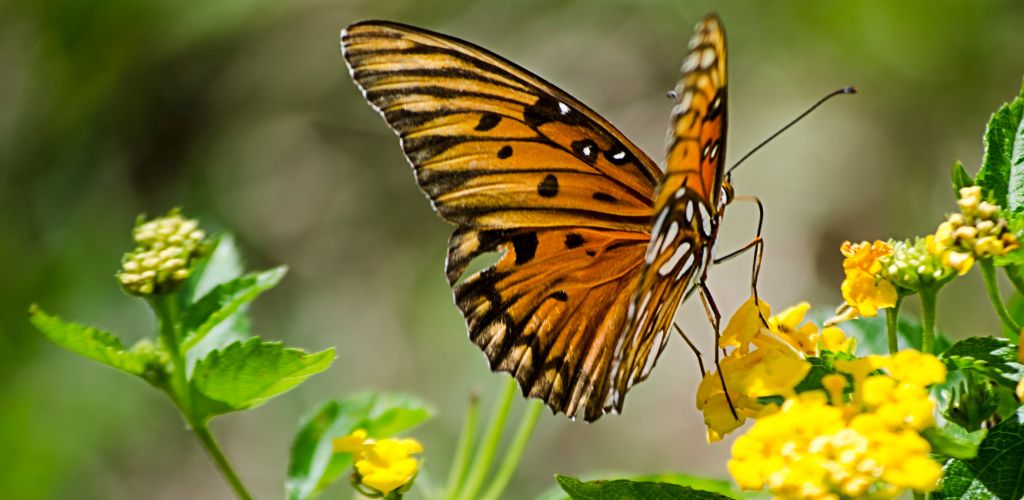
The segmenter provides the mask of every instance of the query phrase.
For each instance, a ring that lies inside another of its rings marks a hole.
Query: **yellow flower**
[[[843,264],[845,271],[857,270],[871,274],[877,273],[881,267],[878,261],[880,257],[891,254],[893,250],[892,246],[885,242],[876,240],[870,243],[865,241],[860,243],[855,244],[848,241],[844,242],[840,249],[845,258]]]
[[[696,397],[696,407],[703,412],[710,442],[718,441],[726,434],[741,426],[749,418],[757,418],[777,411],[777,405],[760,403],[759,398],[770,396],[792,396],[796,385],[804,378],[811,367],[804,357],[818,355],[818,326],[803,321],[810,304],[800,303],[769,319],[770,306],[761,299],[757,305],[751,296],[732,316],[720,340],[723,348],[731,348],[730,352],[720,360],[721,373],[733,405],[731,409],[719,374],[713,371],[706,373],[699,386]],[[760,314],[767,318],[767,329]]]
[[[853,353],[855,346],[856,339],[852,338],[847,338],[845,334],[839,327],[829,326],[821,330],[820,334],[821,344],[821,348],[835,352],[840,352]]]
[[[365,448],[368,440],[368,436],[366,431],[362,429],[357,429],[350,434],[340,438],[336,438],[333,442],[333,451],[336,453],[351,453],[355,457],[359,457]]]
[[[413,439],[393,439],[389,438],[377,440],[369,439],[366,430],[358,429],[348,435],[334,440],[333,448],[336,453],[352,453],[360,482],[384,494],[388,493],[408,483],[417,474],[420,462],[411,455],[423,452],[422,444]]]
[[[767,489],[778,498],[829,498],[850,497],[891,498],[899,495],[908,488],[918,492],[934,491],[941,476],[941,466],[930,458],[931,447],[919,432],[933,424],[934,402],[928,396],[927,385],[942,381],[946,372],[936,358],[913,351],[905,351],[892,356],[872,356],[861,359],[836,362],[836,368],[854,377],[852,401],[846,402],[843,394],[849,383],[844,375],[831,374],[822,378],[825,391],[811,391],[789,397],[778,411],[758,419],[748,433],[735,440],[728,470],[743,489]],[[906,372],[916,364],[920,372]],[[888,369],[893,375],[881,374],[881,369]]]
[[[872,317],[876,316],[879,309],[894,307],[898,297],[898,293],[894,286],[888,281],[871,274],[857,270],[848,272],[841,286],[841,290],[844,300],[856,311],[859,316]]]
[[[386,494],[404,485],[416,475],[419,467],[419,461],[411,456],[412,454],[421,453],[423,449],[419,442],[412,439],[382,439],[369,445],[364,451],[363,458],[355,463],[356,468],[362,479],[362,483]]]
[[[897,353],[889,358],[885,365],[890,375],[897,380],[924,387],[942,382],[946,379],[947,371],[945,366],[939,359],[934,356],[911,349],[907,349]]]

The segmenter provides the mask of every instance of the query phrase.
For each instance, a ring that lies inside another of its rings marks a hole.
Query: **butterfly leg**
[[[677,323],[673,323],[673,326],[682,337],[687,344],[691,349],[695,355],[698,363],[702,378],[706,373],[705,368],[703,364],[702,354],[695,345],[688,337],[678,325]]]
[[[759,307],[760,303],[757,285],[763,257],[764,243],[762,235],[764,216],[764,209],[762,201],[755,196],[737,196],[732,201],[746,201],[755,203],[758,208],[758,216],[757,231],[755,237],[749,242],[742,247],[712,261],[716,265],[732,259],[752,249],[754,250],[754,257],[752,261],[751,278],[751,285],[753,294],[760,318],[765,327],[768,327],[768,321],[761,312]]]
[[[707,286],[703,276],[699,282],[700,296],[709,320],[714,328],[715,338],[714,361],[717,373],[725,395],[728,404],[733,417],[739,420],[735,407],[731,399],[720,364],[720,354],[722,351],[720,348],[720,329],[721,315]]]

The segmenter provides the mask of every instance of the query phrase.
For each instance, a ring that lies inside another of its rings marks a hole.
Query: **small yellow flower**
[[[934,356],[911,349],[906,349],[891,356],[886,363],[886,368],[890,375],[897,380],[924,387],[942,382],[946,379],[947,371],[945,366],[939,359]]]
[[[411,455],[423,452],[421,444],[412,439],[382,439],[367,446],[363,453],[363,458],[355,463],[356,468],[362,479],[362,483],[386,494],[404,485],[416,475],[420,462]]]
[[[333,451],[336,453],[351,453],[355,457],[359,457],[365,448],[368,440],[368,436],[366,431],[362,429],[357,429],[350,434],[340,438],[336,438],[333,442]]]
[[[334,440],[333,448],[336,453],[352,453],[359,481],[385,495],[409,482],[417,474],[420,462],[411,455],[423,452],[422,444],[413,439],[397,439],[387,438],[378,440],[370,439],[364,429],[357,429],[350,434]]]
[[[841,251],[845,258],[843,264],[845,271],[858,270],[865,273],[874,274],[880,270],[880,265],[877,260],[883,256],[891,254],[893,250],[891,245],[886,242],[876,240],[870,243],[865,241],[860,243],[855,244],[848,241],[844,242],[841,247]]]
[[[853,307],[860,316],[873,317],[877,315],[878,310],[895,306],[898,296],[897,289],[888,281],[864,272],[855,271],[848,273],[841,286],[842,294],[846,303]]]
[[[720,348],[737,347],[743,353],[748,352],[753,339],[763,327],[761,316],[768,319],[770,315],[770,306],[763,300],[756,301],[752,295],[745,303],[740,306],[730,319],[719,340]]]
[[[835,352],[841,352],[852,353],[854,349],[856,340],[855,338],[847,338],[845,334],[840,328],[833,326],[829,326],[821,330],[820,334],[821,344],[821,348]]]
[[[800,302],[769,319],[770,330],[795,348],[808,355],[817,355],[819,337],[819,330],[817,326],[809,322],[804,323],[804,319],[811,306],[808,302]]]

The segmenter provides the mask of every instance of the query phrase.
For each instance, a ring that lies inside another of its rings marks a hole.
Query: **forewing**
[[[526,394],[544,399],[552,409],[591,420],[600,416],[612,382],[613,347],[624,330],[627,309],[638,281],[649,233],[655,187],[663,175],[650,159],[601,117],[559,89],[494,54],[454,38],[395,23],[373,21],[354,24],[342,32],[342,48],[352,74],[368,99],[398,134],[421,187],[441,216],[459,226],[449,243],[447,274],[473,339],[490,359],[492,368],[514,374]],[[502,254],[496,264],[457,283],[471,260],[490,251]]]
[[[615,382],[608,405],[621,410],[625,389],[647,377],[666,343],[677,308],[691,286],[702,276],[716,232],[719,201],[723,174],[726,126],[726,60],[725,35],[718,16],[711,14],[698,23],[689,42],[689,52],[682,65],[682,76],[674,91],[677,99],[671,115],[665,178],[657,191],[654,222],[639,284],[629,311],[627,326],[613,357],[622,364],[615,369]]]

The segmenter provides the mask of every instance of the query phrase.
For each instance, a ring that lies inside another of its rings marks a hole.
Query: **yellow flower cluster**
[[[133,238],[137,246],[133,251],[125,255],[122,261],[122,270],[117,275],[117,279],[125,290],[134,295],[147,295],[168,291],[189,277],[191,261],[198,255],[201,243],[205,236],[205,232],[199,229],[197,220],[185,219],[176,209],[164,217],[158,218],[137,226],[133,231]]]
[[[338,453],[351,453],[355,461],[358,481],[385,495],[410,482],[419,470],[419,461],[411,455],[423,452],[422,444],[413,439],[395,439],[389,438],[377,440],[368,438],[367,432],[361,428],[348,435],[334,440],[334,451]]]
[[[962,213],[953,213],[937,228],[932,244],[928,249],[935,255],[940,257],[944,264],[955,269],[962,275],[969,271],[976,258],[987,258],[1003,255],[1019,247],[1018,239],[1007,227],[1006,221],[998,218],[999,207],[982,199],[981,187],[976,186],[961,188],[958,203]]]
[[[697,408],[703,412],[709,442],[721,440],[723,436],[739,427],[749,418],[758,418],[778,411],[776,404],[762,404],[758,399],[767,396],[790,396],[794,394],[794,388],[808,373],[810,366],[805,357],[819,355],[819,346],[829,350],[851,352],[853,347],[852,339],[847,339],[840,329],[832,327],[821,331],[811,322],[804,323],[804,317],[811,305],[804,303],[798,304],[769,319],[767,329],[761,318],[770,316],[770,306],[762,300],[757,305],[752,297],[739,308],[730,320],[720,339],[720,347],[731,351],[720,360],[721,376],[716,372],[706,372],[698,388],[696,399]],[[722,377],[725,381],[725,389],[722,384]]]
[[[852,394],[846,395],[847,376],[832,374],[821,380],[827,391],[812,391],[789,397],[779,411],[759,419],[749,431],[735,441],[727,468],[743,489],[759,490],[765,487],[778,498],[833,499],[846,497],[893,498],[908,488],[920,492],[934,491],[941,476],[941,466],[929,457],[930,445],[920,436],[920,431],[933,425],[934,402],[929,398],[927,387],[945,380],[945,366],[937,358],[910,349],[891,356],[874,356],[848,361],[836,361],[836,369],[849,375],[853,381]]]
[[[893,246],[883,241],[853,243],[846,241],[841,247],[841,251],[844,256],[843,264],[845,275],[841,288],[845,303],[840,309],[832,323],[861,316],[872,317],[877,315],[878,310],[894,306],[898,298],[898,292],[893,284],[881,276],[883,269],[881,259],[893,254]]]

